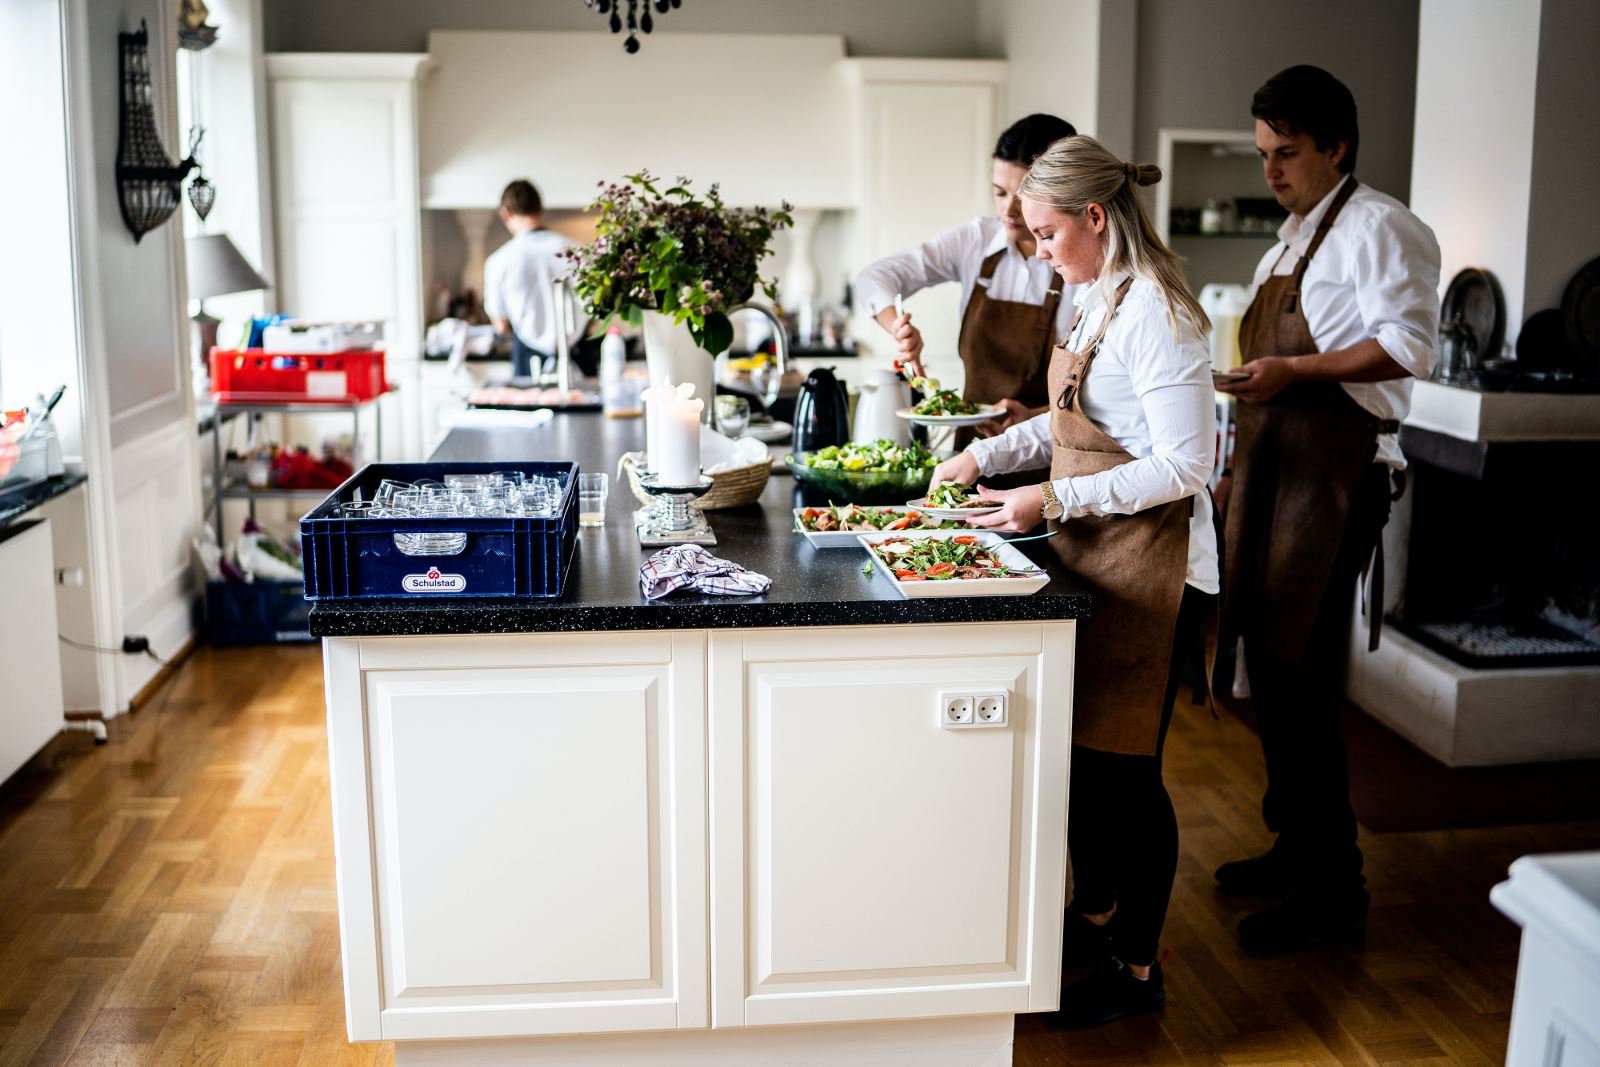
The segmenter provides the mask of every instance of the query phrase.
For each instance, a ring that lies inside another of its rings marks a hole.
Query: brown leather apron
[[[1398,428],[1363,409],[1336,381],[1296,382],[1265,403],[1238,402],[1231,491],[1225,523],[1224,641],[1243,636],[1247,644],[1293,664],[1306,661],[1313,626],[1327,595],[1346,596],[1349,590],[1329,588],[1335,561],[1352,519],[1352,500],[1376,456],[1378,434]],[[1358,183],[1352,177],[1335,197],[1291,275],[1268,274],[1240,325],[1240,347],[1245,362],[1269,356],[1297,357],[1318,352],[1300,297],[1305,271]]]
[[[1053,274],[1049,289],[1041,305],[990,298],[987,287],[1007,249],[1002,249],[985,258],[963,315],[957,348],[965,368],[964,398],[972,402],[993,404],[1009,397],[1033,409],[1049,403],[1048,374],[1056,318],[1064,284],[1060,274]],[[963,449],[975,436],[969,427],[956,432],[955,449]]]
[[[1191,499],[1184,498],[1128,515],[1085,516],[1050,522],[1057,535],[1047,541],[1065,568],[1093,594],[1093,617],[1080,628],[1075,661],[1072,743],[1096,750],[1133,755],[1155,755],[1180,605],[1186,583]],[[1132,279],[1120,286],[1096,334],[1080,351],[1071,351],[1065,342],[1055,349],[1049,367],[1049,394],[1058,398],[1050,413],[1053,448],[1051,480],[1096,474],[1133,461],[1134,457],[1084,415],[1079,392],[1109,324]]]

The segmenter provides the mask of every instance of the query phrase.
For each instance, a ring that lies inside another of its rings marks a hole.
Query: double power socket
[[[951,729],[1005,727],[1007,720],[1008,691],[941,691],[938,701],[938,716],[941,727]]]

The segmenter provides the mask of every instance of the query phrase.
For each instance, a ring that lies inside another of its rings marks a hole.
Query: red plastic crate
[[[277,354],[258,349],[233,350],[214,348],[210,354],[212,392],[221,401],[261,400],[340,403],[377,397],[388,391],[383,350],[369,350],[319,354]]]

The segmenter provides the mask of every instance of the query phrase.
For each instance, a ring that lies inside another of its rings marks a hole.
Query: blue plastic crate
[[[564,590],[577,540],[577,464],[569,462],[461,462],[453,463],[373,464],[360,470],[300,521],[305,577],[304,599],[496,597],[558,598]],[[386,477],[411,483],[424,478],[443,481],[445,474],[484,473],[511,470],[558,479],[564,490],[556,516],[545,518],[378,519],[341,517],[340,505],[357,499],[370,500]],[[464,550],[453,555],[412,555],[395,546],[395,533],[458,532],[467,534]]]
[[[303,597],[303,588],[300,582],[259,579],[251,583],[218,581],[207,583],[207,621],[212,644],[219,646],[253,645],[312,641],[308,623],[310,606]]]

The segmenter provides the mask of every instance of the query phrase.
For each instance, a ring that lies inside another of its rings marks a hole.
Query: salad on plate
[[[853,505],[804,508],[797,511],[797,523],[803,531],[817,533],[846,532],[871,532],[905,530],[956,529],[962,525],[954,520],[938,520],[918,510],[890,507],[866,507]]]
[[[888,567],[899,582],[966,580],[1001,578],[1033,578],[1041,573],[1037,567],[1009,567],[1001,563],[979,537],[971,534],[946,538],[922,538],[896,537],[873,542],[869,547],[875,557]]]

